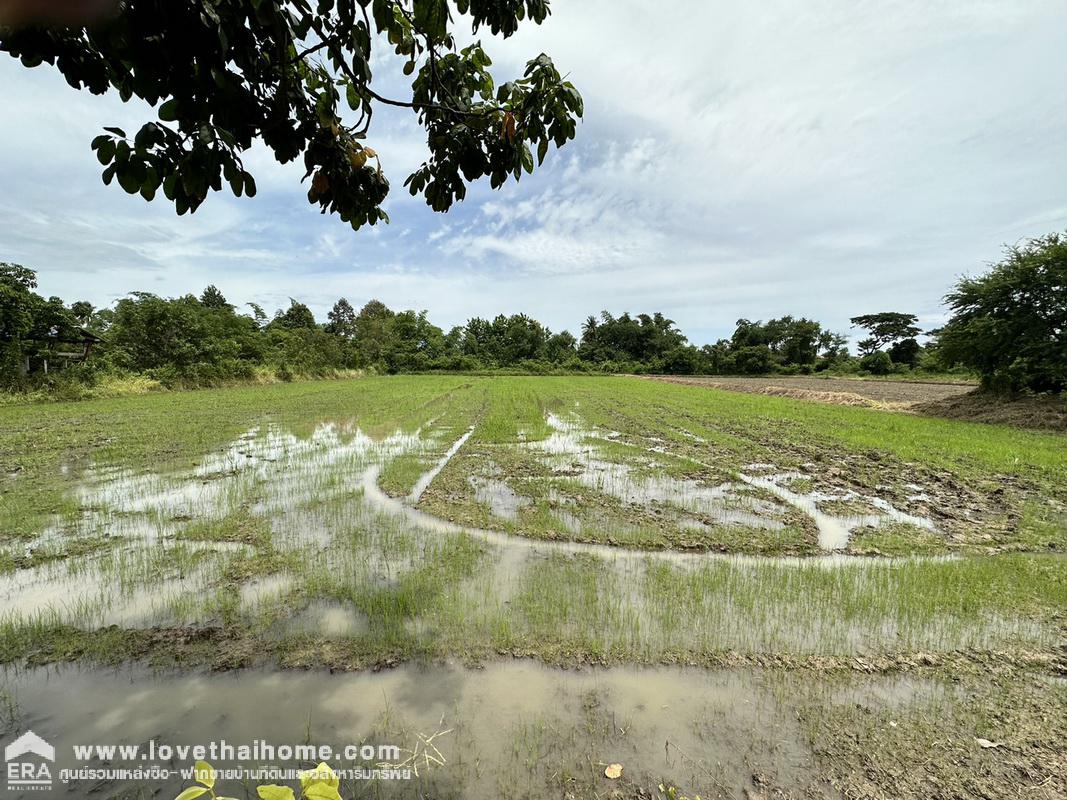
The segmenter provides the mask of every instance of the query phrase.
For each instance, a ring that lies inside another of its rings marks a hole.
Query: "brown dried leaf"
[[[329,189],[329,181],[328,177],[322,170],[315,172],[312,182],[312,191],[316,196],[320,196],[326,193]]]
[[[516,121],[514,115],[509,111],[505,113],[502,123],[501,132],[501,137],[510,142],[514,140],[516,133]]]

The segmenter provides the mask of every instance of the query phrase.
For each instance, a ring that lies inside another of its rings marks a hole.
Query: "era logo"
[[[9,788],[34,789],[50,789],[52,784],[51,772],[46,761],[54,761],[55,757],[54,747],[31,731],[27,732],[6,746],[4,750],[4,758],[6,762],[6,777]],[[37,756],[33,761],[27,756]]]

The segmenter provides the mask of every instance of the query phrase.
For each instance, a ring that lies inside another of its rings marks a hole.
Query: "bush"
[[[890,347],[887,352],[895,365],[902,366],[915,367],[919,362],[922,348],[914,338],[908,338],[897,342]]]
[[[665,374],[690,375],[700,372],[703,364],[703,359],[699,350],[691,346],[680,346],[669,351],[665,354],[659,366],[661,372]]]
[[[761,375],[769,373],[774,365],[773,355],[768,345],[755,345],[740,348],[733,353],[728,365],[733,372],[744,375]]]
[[[877,351],[864,356],[860,361],[860,368],[874,375],[888,375],[893,371],[894,365],[892,359],[887,352]]]

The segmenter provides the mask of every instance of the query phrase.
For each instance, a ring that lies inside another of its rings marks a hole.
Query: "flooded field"
[[[855,765],[825,739],[840,728],[855,742],[887,733],[864,727],[885,714],[914,720],[912,728],[889,728],[904,754],[932,719],[954,719],[949,735],[971,759],[974,739],[1009,735],[996,722],[984,735],[964,707],[999,708],[1008,696],[1001,679],[1043,712],[1023,730],[1028,747],[980,754],[993,789],[1026,772],[1054,774],[1054,726],[1062,721],[1065,582],[1064,478],[1067,452],[1061,437],[991,427],[977,440],[968,425],[624,379],[481,379],[438,377],[385,379],[133,399],[98,411],[114,425],[98,428],[91,404],[50,408],[35,417],[0,409],[6,479],[0,512],[0,655],[8,667],[1,690],[4,734],[43,728],[61,742],[121,728],[124,741],[262,738],[332,741],[386,737],[413,743],[447,728],[440,755],[416,780],[424,796],[689,796],[863,796],[886,781],[891,764]],[[351,796],[414,796],[412,784],[356,781]],[[958,753],[942,765],[954,781],[964,773]],[[141,796],[125,787],[102,785],[103,796]],[[1064,788],[1051,780],[1033,790],[1039,798]],[[624,779],[603,776],[613,763],[624,764]],[[165,416],[170,428],[162,439],[153,424]],[[968,796],[961,783],[942,796]]]
[[[149,743],[177,746],[217,740],[236,745],[261,740],[273,744],[310,742],[338,749],[351,743],[375,748],[352,760],[371,769],[385,762],[415,766],[421,743],[432,737],[434,748],[408,781],[382,779],[371,784],[349,783],[353,796],[414,796],[486,798],[584,790],[602,785],[604,767],[621,762],[625,777],[620,786],[697,787],[703,797],[736,796],[764,785],[832,797],[818,773],[804,715],[814,702],[832,708],[858,707],[907,719],[911,707],[929,714],[950,704],[957,690],[937,681],[896,677],[846,678],[813,692],[793,676],[677,668],[620,668],[560,672],[526,661],[511,661],[476,670],[447,666],[428,669],[411,665],[384,672],[333,676],[318,672],[257,671],[189,676],[149,673],[143,670],[85,671],[70,667],[7,674],[2,683],[10,716],[61,745],[103,741],[120,729],[122,742],[148,754]],[[82,797],[108,789],[77,777],[61,789],[69,796]],[[73,711],[63,698],[72,695],[85,699]],[[166,785],[176,795],[182,782],[175,778]],[[253,768],[271,759],[242,762]],[[131,764],[141,758],[115,758]]]

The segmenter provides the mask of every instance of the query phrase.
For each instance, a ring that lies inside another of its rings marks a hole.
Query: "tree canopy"
[[[258,368],[282,376],[326,374],[332,370],[357,369],[388,373],[436,370],[592,371],[613,373],[720,374],[797,374],[828,370],[886,373],[913,368],[919,360],[897,360],[898,344],[860,359],[850,358],[845,337],[806,317],[785,316],[764,321],[738,320],[731,337],[703,347],[694,346],[673,321],[661,313],[601,312],[586,318],[578,338],[567,330],[555,331],[527,314],[500,314],[490,319],[474,317],[446,332],[431,321],[426,310],[395,310],[373,298],[357,310],[347,298],[337,298],[321,323],[310,307],[294,298],[270,317],[257,303],[246,303],[249,313],[243,313],[213,284],[196,293],[167,299],[148,292],[132,292],[109,308],[97,309],[83,300],[66,307],[61,299],[38,296],[34,271],[15,264],[0,264],[0,386],[32,388],[45,378],[62,382],[63,365],[57,363],[47,376],[37,374],[33,366],[51,357],[57,333],[79,323],[104,340],[94,345],[91,363],[77,366],[78,380],[109,372],[143,374],[169,385],[203,385],[251,377]],[[925,358],[928,353],[915,342],[918,353]]]
[[[1004,258],[982,277],[961,279],[945,299],[952,312],[950,320],[939,332],[939,346],[943,360],[964,364],[978,372],[986,386],[997,390],[1062,392],[1067,385],[1067,234],[1054,233],[1008,248]]]
[[[898,312],[881,312],[853,317],[849,322],[855,327],[859,327],[868,331],[869,337],[859,342],[860,351],[866,354],[871,354],[889,345],[910,339],[912,340],[921,333],[921,329],[917,326],[917,315]],[[909,345],[901,352],[906,352],[911,350]]]
[[[210,193],[228,184],[235,196],[256,194],[256,183],[241,157],[260,140],[282,164],[303,157],[309,201],[357,228],[388,219],[381,206],[391,188],[372,142],[372,119],[378,105],[410,108],[427,134],[428,158],[404,183],[412,195],[422,195],[432,209],[443,212],[465,196],[467,184],[487,176],[493,189],[542,163],[551,144],[560,147],[574,137],[584,104],[576,86],[562,77],[547,54],[530,59],[521,75],[497,86],[490,71],[491,59],[478,40],[462,49],[457,45],[456,26],[509,38],[525,19],[540,24],[549,16],[548,0],[272,0],[206,0],[194,3],[165,0],[125,0],[115,12],[85,27],[26,24],[0,29],[0,48],[32,68],[46,62],[60,71],[71,86],[100,94],[114,88],[124,101],[136,96],[156,107],[158,119],[146,121],[135,133],[111,126],[91,142],[107,182],[151,201],[160,190],[180,214],[196,210]],[[399,99],[382,95],[373,87],[372,48],[385,40],[412,80],[409,93]]]

